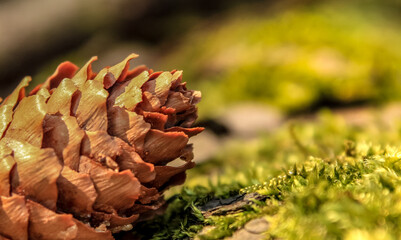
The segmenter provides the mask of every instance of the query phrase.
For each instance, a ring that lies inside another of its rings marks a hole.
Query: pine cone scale
[[[97,231],[92,228],[88,227],[89,226],[85,224],[80,221],[73,219],[77,227],[77,234],[75,238],[75,240],[95,240],[99,239],[106,240],[113,240],[114,238],[112,236],[110,231]]]
[[[75,65],[68,61],[61,63],[57,68],[53,75],[48,78],[44,84],[40,85],[40,88],[36,90],[37,91],[41,89],[52,89],[57,88],[62,80],[66,78],[72,78],[75,74],[79,68]],[[33,95],[35,91],[31,92],[30,95]]]
[[[108,98],[110,102],[114,102],[114,106],[116,106],[124,108],[128,110],[129,111],[133,111],[138,103],[140,103],[142,100],[141,88],[146,81],[147,81],[149,77],[149,72],[145,71],[140,74],[131,80],[131,81],[121,85],[113,92],[114,94],[113,98]],[[119,96],[115,98],[114,100],[114,98],[117,94]]]
[[[118,165],[120,170],[125,170],[130,169],[139,180],[142,183],[146,183],[151,181],[155,179],[154,165],[146,162],[142,160],[138,153],[133,150],[126,142],[120,141],[121,146],[123,153],[115,159]]]
[[[11,181],[12,191],[17,193],[21,193],[25,195],[29,198],[39,202],[45,206],[53,210],[56,210],[56,205],[58,193],[56,183],[56,181],[60,174],[62,167],[53,149],[48,148],[42,149],[36,147],[28,143],[6,138],[1,139],[4,141],[9,148],[13,150],[16,166],[10,177]]]
[[[58,214],[37,203],[33,201],[28,200],[26,205],[29,211],[29,238],[36,239],[70,240],[75,239],[77,234],[78,229],[75,223],[74,223],[72,215],[68,214]]]
[[[42,124],[45,116],[47,107],[45,102],[46,100],[44,97],[37,95],[25,98],[19,103],[14,112],[13,116],[13,120],[7,130],[5,137],[22,141],[27,142],[37,147],[41,147],[43,136]]]
[[[108,171],[99,166],[91,170],[90,175],[98,193],[98,196],[96,200],[95,205],[107,205],[113,207],[117,211],[125,210],[133,206],[135,202],[138,198],[140,194],[140,188],[141,184],[131,171],[127,170],[122,171],[117,173],[112,171]]]
[[[151,163],[156,164],[165,164],[179,157],[181,153],[180,150],[186,146],[188,142],[188,137],[185,133],[181,132],[164,132],[155,129],[151,129],[146,136],[144,148],[145,153],[144,160]]]
[[[13,195],[15,196],[7,197],[0,196],[0,219],[3,221],[0,221],[0,234],[7,238],[18,239],[28,239],[28,219],[29,215],[28,210],[25,204],[25,200],[23,196]]]
[[[48,114],[55,114],[59,112],[61,115],[66,116],[70,115],[72,102],[72,99],[75,93],[77,93],[77,87],[76,87],[71,79],[64,79],[60,84],[58,88],[54,89],[54,90],[47,103],[48,109]]]
[[[92,131],[107,131],[107,112],[106,101],[108,96],[108,92],[103,88],[103,84],[99,82],[92,80],[88,80],[83,86],[80,90],[81,94],[76,112],[76,117],[80,127],[85,130]]]
[[[65,165],[60,176],[57,181],[57,186],[59,191],[58,204],[59,208],[68,210],[68,212],[78,216],[89,215],[93,211],[92,207],[96,200],[98,195],[93,182],[89,175],[89,174],[82,173],[74,171]]]
[[[182,176],[178,174],[183,173],[188,169],[194,167],[195,163],[193,162],[188,162],[183,165],[179,167],[163,166],[156,166],[155,169],[156,173],[156,177],[154,181],[152,182],[152,186],[156,188],[160,188],[165,185],[168,181],[172,180],[171,178],[174,176],[178,176],[179,178],[173,180],[177,180],[180,185],[182,180],[185,180],[185,176]],[[171,185],[177,185],[172,183]]]
[[[109,127],[108,132],[112,135],[121,139],[133,146],[138,150],[143,148],[145,137],[152,125],[145,121],[144,117],[134,112],[131,112],[119,107],[114,106],[109,109]]]
[[[12,153],[11,149],[8,149],[11,151],[7,154],[6,152],[2,157],[2,161],[0,161],[0,196],[10,196],[10,173],[15,164],[14,158],[10,155],[8,155]]]

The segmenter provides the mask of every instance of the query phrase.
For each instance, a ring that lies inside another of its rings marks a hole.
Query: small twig
[[[308,150],[301,142],[295,132],[295,124],[293,123],[291,123],[289,127],[289,130],[291,137],[293,140],[295,144],[304,155],[306,159],[309,155],[310,155]]]

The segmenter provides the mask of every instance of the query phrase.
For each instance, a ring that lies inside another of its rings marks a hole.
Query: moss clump
[[[401,149],[393,147],[380,147],[357,143],[354,155],[340,155],[336,159],[326,160],[312,158],[302,166],[302,171],[294,167],[288,174],[271,179],[267,186],[258,185],[256,191],[283,201],[283,205],[277,214],[270,216],[271,228],[267,234],[273,238],[278,237],[288,239],[343,239],[348,237],[352,239],[362,232],[374,234],[381,231],[386,239],[397,239],[401,232],[401,210],[398,205],[401,199],[401,172],[400,153]]]
[[[335,117],[327,112],[322,112],[316,122],[298,122],[284,127],[276,132],[247,143],[239,142],[214,159],[192,170],[185,187],[179,192],[172,195],[166,214],[154,220],[142,224],[138,233],[146,239],[187,239],[191,237],[202,239],[220,239],[231,235],[251,219],[263,217],[270,223],[270,228],[264,233],[267,239],[355,239],[362,236],[381,237],[381,239],[397,239],[401,232],[401,149],[397,145],[401,140],[401,125],[385,126],[381,123],[356,127],[347,125],[341,118]],[[222,199],[247,193],[257,193],[267,197],[264,201],[256,200],[240,210],[222,215],[203,216],[200,211],[203,205],[213,199]],[[210,179],[206,184],[203,179]]]
[[[186,239],[194,237],[205,225],[219,222],[219,220],[213,218],[209,219],[205,219],[198,207],[206,203],[210,200],[216,197],[221,198],[226,198],[230,196],[238,194],[240,187],[238,186],[232,186],[216,185],[207,187],[197,186],[190,188],[184,187],[179,194],[176,194],[170,197],[168,208],[164,214],[148,222],[140,223],[137,227],[138,231],[133,233],[134,235],[139,236],[145,239],[153,239],[157,240],[168,239]],[[221,237],[221,232],[216,233]],[[220,188],[219,192],[214,191]]]

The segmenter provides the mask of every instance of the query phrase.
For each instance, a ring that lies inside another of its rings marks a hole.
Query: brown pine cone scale
[[[137,221],[150,216],[164,204],[163,192],[172,186],[183,183],[186,169],[194,167],[192,145],[187,143],[189,138],[201,132],[203,128],[190,128],[198,116],[196,105],[201,99],[200,92],[188,90],[182,80],[182,71],[162,72],[154,72],[142,65],[129,71],[129,61],[138,56],[133,53],[115,66],[103,68],[99,73],[93,73],[91,64],[98,58],[94,57],[81,69],[69,62],[61,63],[55,73],[26,96],[25,89],[30,81],[29,77],[24,78],[14,91],[0,104],[0,135],[0,239],[113,239],[112,233],[133,229]],[[183,159],[183,164],[178,167],[166,165],[177,158]]]

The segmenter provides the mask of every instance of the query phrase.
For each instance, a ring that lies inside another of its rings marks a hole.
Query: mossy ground
[[[399,147],[401,127],[398,123],[388,128],[380,124],[361,127],[347,125],[340,117],[336,117],[328,112],[321,112],[317,121],[310,122],[293,122],[284,126],[274,133],[266,135],[248,143],[240,142],[236,143],[219,156],[209,162],[205,163],[190,171],[187,182],[181,190],[170,197],[170,204],[165,214],[153,220],[138,225],[138,234],[150,239],[186,239],[196,237],[202,239],[219,239],[230,236],[252,219],[263,217],[271,224],[265,235],[266,239],[363,239],[398,239],[401,235],[401,148]],[[211,199],[228,197],[253,192],[266,196],[265,201],[256,201],[240,211],[225,215],[204,217],[199,208]],[[205,226],[213,226],[212,230],[199,234]]]

